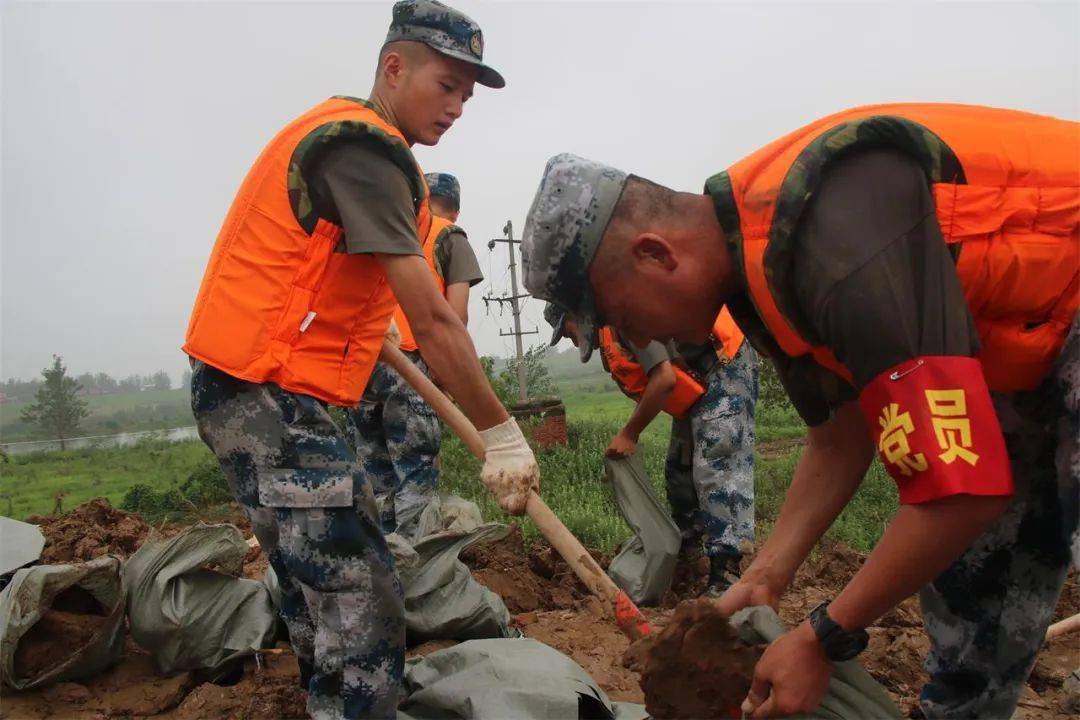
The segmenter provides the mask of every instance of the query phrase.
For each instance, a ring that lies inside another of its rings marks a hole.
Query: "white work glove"
[[[495,498],[502,509],[513,515],[524,514],[531,491],[539,491],[540,483],[539,467],[532,451],[515,420],[511,418],[502,423],[479,433],[484,443],[485,459],[481,474],[482,481]]]
[[[402,340],[401,334],[394,318],[391,318],[389,325],[384,336],[385,340],[390,341],[395,348],[400,348]]]

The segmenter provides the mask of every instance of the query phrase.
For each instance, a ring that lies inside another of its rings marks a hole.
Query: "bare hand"
[[[633,455],[636,450],[637,445],[637,441],[629,436],[625,431],[621,431],[614,436],[605,452],[606,457],[613,458],[625,458]]]
[[[811,711],[819,706],[828,686],[832,667],[809,623],[804,621],[800,626],[777,639],[770,645],[757,663],[751,688],[741,708],[744,714],[754,718],[778,717]]]

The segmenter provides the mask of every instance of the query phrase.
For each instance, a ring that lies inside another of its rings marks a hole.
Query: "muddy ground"
[[[0,718],[68,718],[149,717],[188,720],[196,718],[303,718],[305,694],[297,685],[298,671],[295,659],[284,643],[275,652],[246,661],[237,683],[227,686],[199,683],[190,672],[169,678],[155,676],[147,655],[129,640],[126,655],[118,665],[97,677],[23,693],[5,693],[0,708]],[[608,609],[588,594],[553,551],[545,547],[526,548],[518,531],[498,543],[470,550],[464,557],[478,580],[502,595],[522,632],[563,652],[579,663],[614,700],[644,702],[638,675],[621,664],[628,642],[608,619]],[[861,661],[907,714],[913,710],[918,690],[926,677],[920,664],[928,646],[917,602],[911,598],[870,629],[871,642]],[[59,518],[37,518],[47,538],[45,557],[54,562],[89,559],[110,551],[125,557],[135,550],[150,530],[140,519],[108,506],[107,502],[95,501]],[[813,607],[834,595],[859,567],[863,558],[843,545],[831,544],[820,549],[800,571],[794,586],[782,601],[780,614],[788,623],[800,622]],[[1069,672],[1080,664],[1080,634],[1050,643],[1041,653],[1016,717],[1027,720],[1065,717],[1062,685]],[[645,608],[646,615],[658,628],[667,624],[678,601],[696,596],[704,587],[709,565],[701,559],[679,565],[675,585],[659,608]],[[1080,612],[1080,594],[1074,581],[1069,581],[1055,614],[1055,620]],[[248,556],[244,575],[260,578],[267,564],[257,547]],[[425,654],[454,643],[434,642],[410,649],[409,654]],[[238,516],[228,516],[249,535],[250,531]],[[160,529],[169,534],[182,527],[175,525]],[[61,625],[67,618],[54,617]]]

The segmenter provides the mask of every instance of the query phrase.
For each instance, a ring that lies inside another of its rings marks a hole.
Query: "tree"
[[[66,449],[65,440],[73,435],[78,429],[80,421],[89,415],[86,402],[77,396],[82,389],[76,380],[69,376],[60,356],[53,355],[53,365],[41,371],[44,381],[36,394],[34,403],[22,410],[21,417],[24,422],[37,425],[51,436],[60,440],[61,449]]]
[[[154,390],[169,390],[172,386],[171,379],[167,373],[164,370],[160,370],[151,377],[151,383]]]
[[[108,394],[117,392],[118,388],[118,382],[108,374],[103,372],[95,373],[95,387],[103,394]]]
[[[192,381],[192,372],[189,368],[183,371],[181,379],[181,389],[186,390],[190,390]]]
[[[86,395],[95,394],[95,388],[96,390],[94,375],[91,373],[84,373],[75,378],[80,387],[81,393]]]
[[[526,392],[529,398],[534,398],[556,394],[556,387],[543,360],[548,349],[546,346],[538,345],[526,351],[522,359],[526,372]],[[513,358],[507,360],[505,368],[496,374],[494,357],[481,357],[481,363],[490,384],[501,402],[508,407],[518,402],[517,359]]]

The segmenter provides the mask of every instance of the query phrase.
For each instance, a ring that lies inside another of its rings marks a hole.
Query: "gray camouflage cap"
[[[629,175],[612,167],[571,154],[565,153],[551,158],[546,165],[540,185],[526,219],[522,243],[522,252],[525,286],[534,297],[555,303],[573,316],[579,328],[579,346],[582,362],[587,361],[597,343],[597,332],[600,324],[588,275],[589,268]]]
[[[483,36],[479,25],[466,15],[435,0],[401,0],[393,6],[392,19],[385,42],[406,41],[420,42],[445,55],[473,65],[478,68],[477,82],[488,87],[501,88],[505,86],[505,81],[501,74],[483,63]]]
[[[445,198],[451,201],[455,207],[460,207],[460,193],[461,195],[460,183],[456,177],[447,173],[427,173],[425,177],[431,196],[436,196]]]

